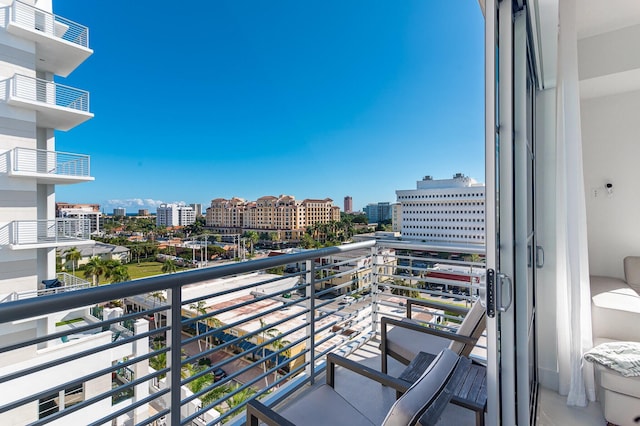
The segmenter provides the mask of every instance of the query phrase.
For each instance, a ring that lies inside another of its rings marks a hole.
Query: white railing
[[[52,37],[56,38],[88,48],[89,44],[89,31],[87,27],[67,19],[40,9],[17,0],[11,5],[11,21],[24,27],[42,32]]]
[[[83,423],[104,424],[125,415],[136,423],[152,424],[162,418],[169,418],[174,425],[188,425],[204,416],[225,423],[240,414],[249,398],[258,398],[269,404],[276,403],[315,378],[323,369],[327,352],[348,354],[378,335],[379,316],[402,315],[407,299],[429,299],[440,307],[423,314],[440,318],[445,327],[455,327],[461,319],[447,311],[448,303],[463,307],[474,298],[479,286],[471,274],[466,282],[457,275],[435,277],[432,288],[429,275],[439,263],[482,269],[483,262],[431,256],[417,245],[403,245],[369,241],[352,244],[154,277],[63,294],[7,303],[0,310],[0,327],[10,327],[12,322],[25,322],[32,316],[93,305],[104,305],[115,300],[126,309],[123,317],[107,319],[95,309],[99,321],[75,329],[76,333],[91,329],[113,330],[112,325],[148,321],[150,332],[131,335],[116,327],[121,332],[102,344],[83,347],[82,352],[65,352],[52,362],[38,363],[22,368],[0,368],[0,386],[10,387],[26,380],[27,394],[0,396],[0,423],[18,410],[24,415],[43,395],[82,385],[99,377],[109,377],[120,368],[138,369],[134,380],[114,387],[92,388],[93,396],[69,408],[61,407],[42,421],[54,421],[83,409]],[[36,338],[26,336],[23,342],[0,345],[0,356],[24,347],[59,340],[66,332],[53,331]],[[138,348],[118,359],[87,368],[95,355],[113,353],[129,343]],[[58,368],[82,371],[66,381],[42,384],[32,379],[43,374],[55,375]],[[109,410],[98,402],[134,388],[128,407]],[[155,385],[164,380],[166,387]],[[37,421],[37,411],[30,414]]]
[[[89,92],[75,88],[59,84],[52,81],[15,74],[11,81],[11,95],[16,98],[33,102],[40,102],[55,107],[59,107],[72,109],[84,112],[89,112]]]
[[[90,219],[52,219],[50,220],[35,220],[15,221],[11,222],[11,227],[10,244],[15,245],[42,244],[52,243],[51,244],[90,239]]]
[[[27,173],[33,173],[49,175],[84,177],[90,177],[90,157],[87,155],[27,148],[14,148],[13,153],[12,170],[16,172]]]

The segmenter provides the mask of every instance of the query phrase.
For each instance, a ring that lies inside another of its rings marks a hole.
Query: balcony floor
[[[339,367],[336,371],[336,389],[340,394],[349,396],[349,402],[360,411],[366,414],[374,424],[381,424],[389,408],[395,400],[395,392],[390,388],[379,385],[372,385],[373,381]],[[542,426],[562,426],[570,424],[579,424],[585,426],[601,426],[606,425],[599,402],[592,403],[586,408],[570,407],[566,406],[566,398],[549,389],[540,388],[537,425]],[[437,425],[443,426],[456,425],[475,425],[475,416],[473,411],[454,405],[449,403]],[[380,353],[378,347],[380,341],[370,340],[348,357],[374,369],[380,370]],[[316,384],[310,387],[306,386],[285,400],[278,408],[284,407],[315,387],[325,383],[325,374],[317,377]],[[389,374],[399,377],[405,366],[389,357]]]

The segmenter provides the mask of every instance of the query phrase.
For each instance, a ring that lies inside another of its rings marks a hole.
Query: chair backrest
[[[459,356],[449,349],[444,349],[434,360],[419,379],[394,403],[383,422],[383,426],[398,426],[415,425],[428,410],[428,417],[435,423],[442,413],[452,396],[453,391],[458,384],[465,369],[469,367],[470,360]]]
[[[471,352],[478,339],[486,327],[486,313],[485,309],[481,304],[479,299],[472,306],[466,315],[456,334],[463,336],[474,338],[474,344],[465,344],[465,343],[452,340],[448,347],[457,354],[464,356],[468,356]]]

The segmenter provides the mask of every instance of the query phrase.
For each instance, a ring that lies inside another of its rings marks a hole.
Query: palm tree
[[[77,266],[77,262],[81,259],[82,259],[82,255],[80,251],[74,246],[65,251],[65,256],[66,260],[71,261],[72,265],[72,272],[75,276],[75,270]]]
[[[111,283],[115,283],[128,281],[131,279],[127,267],[123,265],[117,265],[110,270]]]
[[[161,269],[163,273],[175,273],[177,270],[177,266],[173,260],[171,259],[167,259],[163,264],[162,269]]]
[[[290,349],[283,350],[283,348],[290,344],[291,342],[287,340],[281,338],[282,333],[277,332],[279,333],[275,336],[279,338],[272,342],[271,346],[280,354],[288,358],[290,357]],[[278,373],[277,369],[274,373],[274,381],[277,381],[278,377]],[[276,357],[276,363],[278,360]],[[274,330],[278,329],[271,329]]]
[[[241,405],[245,401],[251,398],[256,392],[255,390],[250,387],[247,387],[234,395],[227,399],[226,403],[230,410],[237,406]],[[230,390],[233,391],[240,387],[240,385],[238,385]]]
[[[262,330],[262,337],[263,343],[267,340],[275,337],[281,334],[277,328],[270,328],[272,329]],[[262,347],[262,357],[264,361],[263,364],[263,368],[265,375],[265,384],[268,388],[268,382],[266,374],[267,368],[267,362],[265,359],[266,355],[265,350],[266,352],[266,345]],[[261,317],[260,322],[261,329],[262,328],[266,327],[266,323]]]
[[[156,302],[163,302],[167,300],[163,291],[158,291],[148,294],[154,299],[154,303],[153,308],[157,307],[156,306]],[[155,312],[154,315],[154,322],[155,328],[159,328],[159,316],[157,312]]]
[[[95,256],[90,259],[86,265],[86,268],[84,272],[84,277],[88,279],[88,278],[92,278],[93,285],[97,286],[100,276],[104,275],[106,271],[106,264],[100,257]]]
[[[203,315],[207,313],[205,306],[205,301],[201,300],[196,303],[189,306],[189,308],[195,312],[196,316]],[[201,322],[197,320],[196,325],[196,336],[199,336],[200,332],[200,326]],[[200,352],[202,352],[201,341],[198,337],[198,345]]]

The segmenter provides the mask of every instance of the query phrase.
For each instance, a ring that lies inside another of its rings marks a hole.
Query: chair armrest
[[[389,375],[385,374],[366,366],[333,353],[329,353],[327,356],[327,366],[326,379],[329,386],[334,387],[335,381],[335,366],[338,365],[375,381],[381,384],[392,388],[401,393],[404,393],[411,386],[407,382]]]
[[[448,311],[457,314],[465,314],[470,310],[467,308],[465,308],[433,301],[421,299],[407,299],[406,306],[406,312],[407,318],[411,318],[412,313],[411,309],[412,305],[417,305],[430,308]]]
[[[387,317],[381,317],[381,333],[382,347],[386,347],[386,342],[388,325],[391,325],[408,329],[415,331],[434,335],[466,344],[474,346],[478,340],[472,337],[461,335],[433,327],[428,327]]]
[[[269,426],[294,426],[296,425],[286,419],[257,400],[250,400],[246,406],[246,426],[258,426],[261,422]]]

